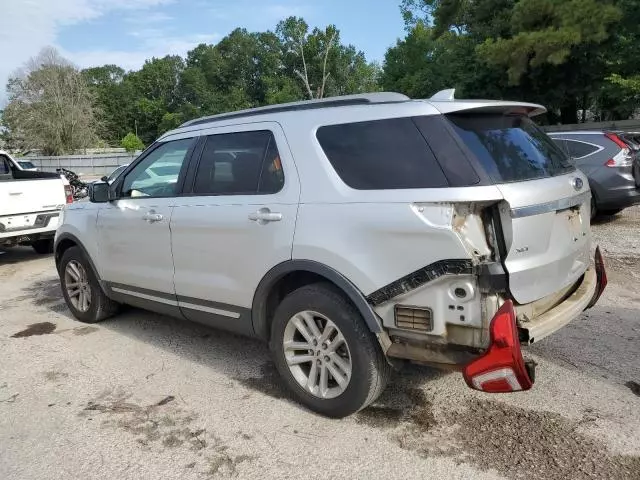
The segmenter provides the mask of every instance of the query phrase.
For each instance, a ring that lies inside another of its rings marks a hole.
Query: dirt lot
[[[133,309],[100,325],[89,326],[73,321],[63,303],[51,257],[38,257],[29,249],[15,249],[0,255],[0,479],[83,479],[336,478],[424,479],[471,478],[581,479],[585,478],[640,479],[640,207],[616,217],[598,220],[593,230],[608,259],[611,283],[600,304],[554,336],[542,341],[527,353],[539,362],[537,383],[529,393],[493,396],[469,391],[460,376],[413,366],[396,375],[391,386],[376,405],[346,420],[329,420],[308,412],[287,398],[270,362],[267,349],[260,343]]]

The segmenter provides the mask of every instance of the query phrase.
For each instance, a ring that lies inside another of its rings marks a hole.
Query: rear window
[[[318,129],[317,138],[329,161],[342,180],[352,188],[362,190],[400,189],[444,187],[448,186],[447,180],[434,155],[420,132],[411,118],[389,119],[325,126]]]
[[[495,183],[503,183],[523,181],[556,176],[571,172],[574,168],[566,154],[543,132],[527,117],[507,115],[485,114],[453,114],[447,116],[458,135],[479,161],[483,168]]]

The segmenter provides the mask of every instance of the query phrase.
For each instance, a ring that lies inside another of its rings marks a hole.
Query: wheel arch
[[[102,280],[96,267],[92,259],[87,250],[79,239],[74,235],[70,233],[63,233],[57,237],[56,237],[54,245],[54,257],[57,271],[59,268],[59,264],[65,251],[75,246],[80,248],[91,267],[100,285],[104,287]]]
[[[365,297],[356,286],[340,273],[334,269],[321,263],[308,260],[290,260],[274,266],[262,279],[255,292],[252,304],[252,322],[256,336],[269,342],[271,321],[276,307],[286,294],[304,285],[323,281],[331,283],[343,293],[353,304],[362,316],[368,328],[374,333],[382,332],[380,321]]]

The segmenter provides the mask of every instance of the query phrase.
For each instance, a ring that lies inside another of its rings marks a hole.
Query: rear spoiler
[[[481,113],[523,114],[532,117],[545,113],[547,110],[544,106],[537,104],[513,101],[491,100],[483,100],[455,99],[455,89],[448,89],[437,92],[430,98],[425,100],[443,114],[471,111]]]

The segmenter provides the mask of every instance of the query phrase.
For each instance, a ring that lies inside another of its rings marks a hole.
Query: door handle
[[[276,212],[272,212],[267,208],[262,208],[257,211],[248,215],[249,220],[254,221],[261,225],[271,222],[282,221],[282,213]]]
[[[151,210],[144,214],[143,219],[149,223],[153,223],[162,221],[164,217],[160,214],[156,213],[155,210]]]

